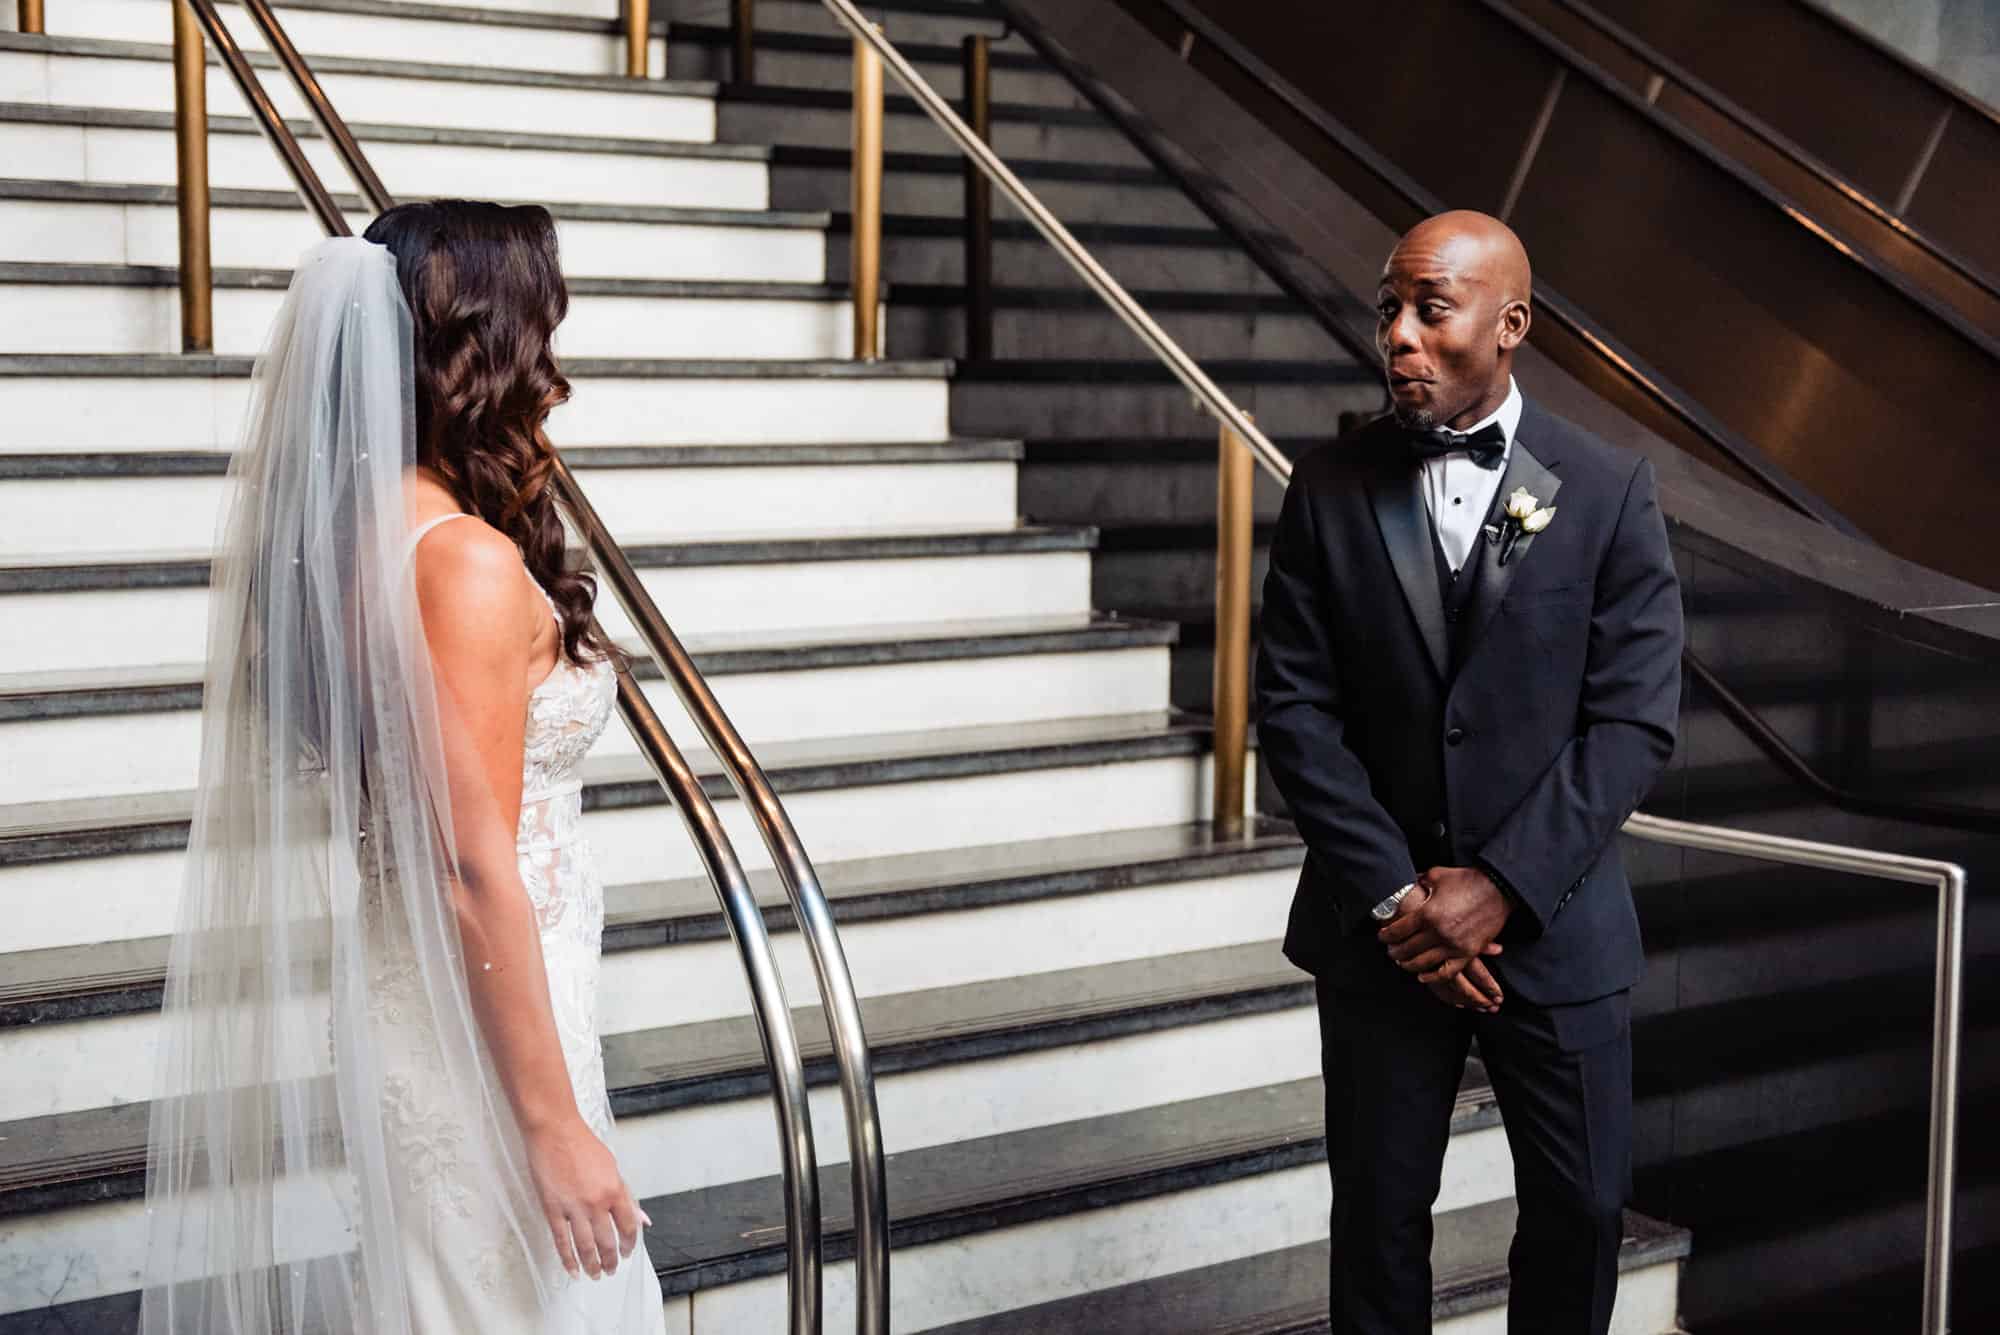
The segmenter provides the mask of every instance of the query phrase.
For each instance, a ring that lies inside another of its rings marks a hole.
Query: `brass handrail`
[[[1292,467],[1284,455],[1074,236],[992,149],[982,134],[959,115],[851,0],[821,0],[827,10],[855,40],[858,64],[863,47],[891,71],[924,112],[947,134],[983,177],[999,188],[1091,288],[1194,396],[1196,406],[1211,412],[1269,474],[1281,482],[1288,481]],[[1247,729],[1222,728],[1222,715],[1247,718],[1247,672],[1227,679],[1241,684],[1241,700],[1219,701],[1214,744],[1214,805],[1217,813],[1231,812],[1224,825],[1237,823],[1246,801]],[[1218,574],[1230,582],[1218,588],[1218,604],[1250,606],[1249,561],[1232,562],[1227,555],[1247,545],[1251,511],[1246,504],[1218,517]],[[851,222],[857,241],[864,233],[879,238],[880,219],[857,215]],[[865,318],[872,329],[875,315],[862,312],[862,301],[876,299],[857,284],[855,318],[857,331]],[[879,107],[855,103],[856,129],[871,116],[879,120]],[[1224,640],[1217,636],[1218,686],[1224,682]],[[1219,780],[1231,777],[1235,789],[1225,789]],[[878,271],[879,261],[870,259],[870,274]],[[857,181],[864,166],[856,154]],[[1229,454],[1225,449],[1220,454],[1225,470]]]
[[[822,1275],[819,1185],[805,1067],[762,912],[731,841],[702,785],[626,665],[620,664],[617,691],[620,714],[681,817],[705,865],[745,972],[771,1078],[785,1190],[789,1335],[817,1335],[821,1327]],[[587,547],[636,629],[723,765],[774,853],[820,977],[849,1115],[857,1178],[872,1170],[877,1187],[872,1196],[857,1192],[858,1210],[881,1209],[876,1235],[887,1241],[880,1133],[859,1010],[829,910],[797,834],[765,777],[559,453],[552,448],[558,489]],[[353,232],[217,13],[213,0],[187,0],[302,197],[330,236]],[[381,185],[289,40],[274,41],[321,127],[339,127],[329,138],[356,180]],[[384,190],[377,206],[393,205]],[[266,8],[271,29],[283,32]],[[866,1123],[853,1125],[857,1109]]]

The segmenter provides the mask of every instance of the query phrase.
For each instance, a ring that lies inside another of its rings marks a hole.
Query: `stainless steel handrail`
[[[1193,394],[1198,404],[1233,429],[1268,472],[1281,481],[1290,479],[1290,461],[1212,381],[1193,358],[1173,340],[1089,252],[939,93],[924,79],[886,36],[867,20],[852,0],[821,0],[827,10],[855,38],[870,46],[925,112],[1008,198],[1059,252],[1062,257]]]
[[[1938,895],[1923,1307],[1923,1335],[1946,1335],[1948,1328],[1962,1003],[1963,935],[1967,872],[1955,863],[1667,819],[1637,813],[1624,824],[1623,833],[1653,842],[1935,887]]]
[[[819,1183],[804,1062],[767,929],[747,876],[713,804],[627,666],[619,666],[617,691],[621,715],[681,817],[704,862],[743,966],[771,1078],[785,1188],[789,1332],[793,1335],[817,1335],[821,1327],[822,1276]],[[724,765],[764,833],[795,896],[809,886],[810,902],[795,905],[819,968],[837,1053],[860,1061],[841,1065],[847,1108],[865,1110],[869,1125],[849,1138],[873,1146],[876,1178],[881,1170],[880,1136],[857,1003],[826,905],[806,855],[768,782],[558,452],[551,448],[560,493],[620,603]],[[351,229],[209,0],[190,0],[196,15],[301,195],[329,235],[352,235]],[[374,182],[370,201],[383,208],[394,204],[273,15],[265,8],[266,36],[272,38],[319,125],[340,127],[330,140],[357,182]],[[885,1219],[874,1235],[882,1240],[886,1270]],[[859,1088],[850,1095],[850,1070],[858,1073]],[[816,930],[831,941],[831,949],[809,934]]]
[[[848,1131],[857,1275],[856,1322],[861,1335],[887,1335],[889,1315],[889,1242],[885,1155],[868,1046],[851,975],[825,894],[802,840],[753,753],[714,696],[687,650],[648,596],[623,551],[610,537],[564,460],[556,456],[557,479],[579,525],[602,536],[602,545],[591,548],[599,570],[626,610],[667,680],[671,683],[756,824],[786,890],[813,965],[827,1019]]]

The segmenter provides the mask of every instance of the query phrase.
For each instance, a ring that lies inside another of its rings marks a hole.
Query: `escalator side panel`
[[[1909,220],[1993,274],[2000,274],[2000,132],[1988,122],[1964,115],[1954,115],[1943,133],[1910,205]]]
[[[1597,8],[1792,139],[1799,142],[1884,203],[1895,202],[1947,102],[1945,95],[1923,78],[1792,0],[1594,0]]]

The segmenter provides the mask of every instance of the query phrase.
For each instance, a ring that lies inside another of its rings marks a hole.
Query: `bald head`
[[[1397,416],[1414,427],[1469,425],[1494,412],[1507,396],[1513,353],[1529,330],[1532,275],[1528,256],[1518,237],[1500,220],[1474,211],[1451,211],[1425,220],[1401,238],[1384,267],[1378,289],[1378,344]]]

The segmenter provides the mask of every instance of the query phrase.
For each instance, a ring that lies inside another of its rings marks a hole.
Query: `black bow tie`
[[[1477,466],[1488,470],[1499,469],[1506,449],[1506,433],[1496,421],[1465,436],[1442,428],[1408,432],[1408,447],[1413,458],[1420,461],[1458,453],[1467,454]]]

